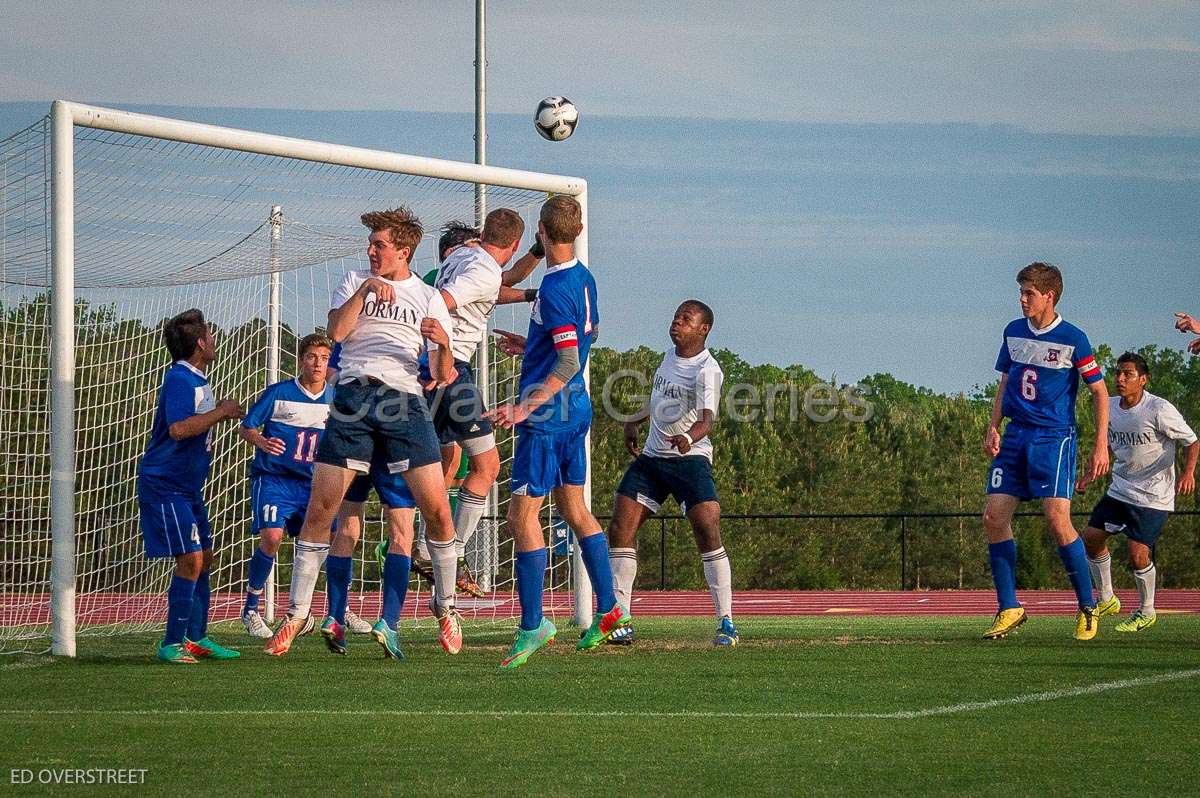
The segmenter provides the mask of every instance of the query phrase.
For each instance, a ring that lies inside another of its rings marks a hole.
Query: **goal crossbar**
[[[431,158],[288,137],[58,100],[52,103],[50,115],[51,165],[50,372],[50,524],[52,537],[51,558],[51,652],[58,655],[76,656],[75,604],[76,578],[75,551],[76,509],[75,339],[74,132],[75,126],[270,156],[484,185],[572,195],[578,200],[587,219],[587,182],[580,178]],[[586,627],[591,621],[591,587],[577,552],[573,556],[574,621]],[[588,261],[587,223],[575,246],[580,260]],[[590,504],[590,458],[585,494]]]

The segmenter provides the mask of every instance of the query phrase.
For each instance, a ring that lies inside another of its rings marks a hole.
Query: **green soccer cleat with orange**
[[[240,658],[241,654],[236,650],[226,648],[218,644],[206,635],[205,637],[197,641],[185,640],[184,645],[188,652],[196,659],[228,660]]]
[[[501,669],[515,669],[521,667],[531,655],[541,648],[552,643],[556,637],[557,629],[549,619],[544,617],[536,630],[526,630],[518,628],[510,652],[500,665]]]

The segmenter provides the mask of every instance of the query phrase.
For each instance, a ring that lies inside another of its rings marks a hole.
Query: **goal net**
[[[299,338],[325,325],[330,294],[347,270],[367,267],[361,212],[404,204],[414,209],[427,230],[412,266],[418,275],[436,267],[437,228],[449,220],[474,221],[481,204],[475,187],[485,184],[488,207],[511,207],[523,216],[530,243],[546,192],[584,194],[582,180],[350,148],[56,102],[50,116],[0,142],[0,652],[47,650],[73,655],[76,635],[107,635],[149,630],[163,624],[171,561],[144,559],[138,523],[135,474],[151,427],[158,389],[170,359],[161,340],[162,320],[195,306],[215,325],[218,357],[208,375],[216,395],[250,405],[268,383],[294,375]],[[216,428],[213,466],[204,492],[214,533],[212,620],[219,622],[238,618],[253,548],[247,471],[252,452],[231,423]],[[460,598],[459,607],[468,622],[507,624],[517,613],[511,539],[503,527],[513,436],[497,431],[503,467],[486,516],[468,548],[468,558],[488,592],[483,599]],[[356,553],[351,609],[368,618],[379,615],[380,570],[373,548],[386,533],[377,497],[372,494],[362,541]],[[573,592],[571,559],[550,507],[543,517],[551,556],[546,598],[547,613],[575,615],[574,595],[591,607],[585,579]],[[519,364],[484,343],[476,367],[491,402],[513,397]],[[270,615],[286,607],[292,547],[284,543],[271,582],[279,587],[265,608]],[[429,585],[414,576],[405,606],[405,624],[422,624]],[[522,330],[528,318],[527,305],[497,307],[495,327]]]

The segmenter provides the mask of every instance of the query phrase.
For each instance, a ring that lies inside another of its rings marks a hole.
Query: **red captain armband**
[[[578,346],[576,328],[572,325],[567,325],[549,330],[555,349]]]
[[[1102,377],[1101,371],[1093,356],[1090,355],[1079,360],[1074,364],[1081,377],[1089,384],[1094,382]]]

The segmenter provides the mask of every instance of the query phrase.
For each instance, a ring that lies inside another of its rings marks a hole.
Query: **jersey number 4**
[[[1031,402],[1037,400],[1037,390],[1036,383],[1038,379],[1038,374],[1033,368],[1025,368],[1022,373],[1020,383],[1020,389],[1022,397],[1026,400]]]
[[[295,452],[293,459],[298,462],[309,463],[314,462],[315,453],[319,440],[319,433],[314,431],[300,431],[297,435],[297,443]]]

